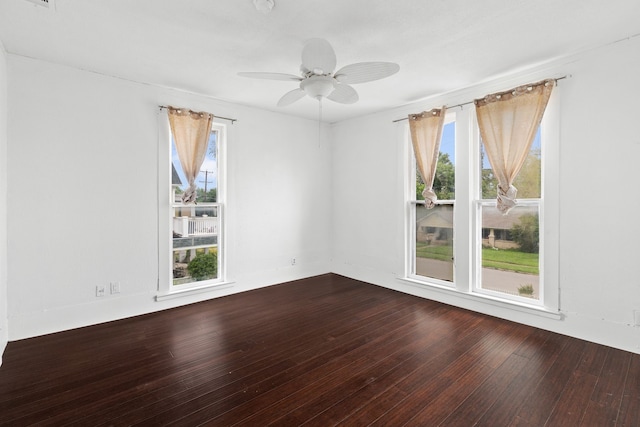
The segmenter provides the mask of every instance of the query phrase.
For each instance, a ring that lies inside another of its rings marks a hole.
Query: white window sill
[[[541,306],[527,304],[514,301],[510,301],[487,295],[468,292],[464,292],[448,287],[430,283],[408,277],[401,277],[396,279],[412,285],[431,290],[473,301],[480,302],[502,308],[540,316],[556,320],[562,320],[564,316],[560,312],[551,310]]]
[[[184,297],[205,293],[212,292],[228,288],[234,285],[235,282],[221,282],[197,287],[192,287],[182,290],[177,290],[169,292],[156,295],[155,299],[157,302],[162,301]]]

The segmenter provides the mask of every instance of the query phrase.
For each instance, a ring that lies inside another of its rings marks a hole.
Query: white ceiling
[[[228,101],[315,119],[318,113],[317,101],[307,97],[288,107],[279,108],[275,106],[281,95],[297,86],[294,82],[249,79],[237,76],[238,71],[263,71],[299,74],[300,54],[305,40],[315,37],[325,38],[334,46],[339,67],[359,61],[391,61],[400,64],[400,73],[383,80],[355,85],[361,100],[354,105],[339,105],[327,100],[323,104],[323,119],[332,122],[406,104],[430,96],[466,87],[485,80],[640,33],[640,0],[275,0],[275,8],[265,16],[254,9],[253,0],[55,0],[55,10],[48,10],[23,0],[0,0],[0,39],[9,53],[31,57],[131,80],[189,91]]]

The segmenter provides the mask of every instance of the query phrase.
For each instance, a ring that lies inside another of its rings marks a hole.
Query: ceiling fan
[[[284,94],[277,103],[280,108],[292,104],[307,95],[320,101],[326,98],[338,103],[349,104],[357,102],[359,97],[354,88],[349,85],[377,80],[391,76],[399,71],[399,65],[391,62],[364,62],[356,63],[343,67],[334,73],[336,65],[336,56],[334,50],[328,41],[319,38],[309,39],[302,51],[301,77],[292,74],[261,72],[239,72],[238,76],[263,79],[293,81],[299,82],[299,87]]]

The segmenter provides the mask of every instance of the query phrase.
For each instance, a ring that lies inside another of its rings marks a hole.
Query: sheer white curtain
[[[433,186],[439,153],[440,144],[444,122],[446,107],[440,109],[436,109],[418,114],[409,115],[409,121],[412,144],[416,161],[417,168],[426,187],[422,193],[425,200],[425,208],[430,209],[434,208],[437,197],[433,190]]]
[[[488,95],[482,99],[475,100],[476,111],[480,133],[489,162],[498,181],[497,207],[503,214],[507,214],[517,203],[516,198],[517,190],[513,185],[514,180],[525,162],[555,83],[555,80],[546,80],[538,83],[518,87],[509,91]]]
[[[195,181],[205,157],[212,126],[214,116],[212,114],[203,112],[196,112],[186,109],[182,109],[171,107],[167,107],[168,115],[171,129],[174,139],[178,156],[184,173],[189,183],[189,187],[182,196],[182,200],[184,204],[196,203],[196,186]]]

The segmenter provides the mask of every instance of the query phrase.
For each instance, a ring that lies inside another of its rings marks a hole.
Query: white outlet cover
[[[110,285],[110,293],[112,294],[116,294],[120,293],[120,282],[111,282]]]

